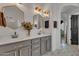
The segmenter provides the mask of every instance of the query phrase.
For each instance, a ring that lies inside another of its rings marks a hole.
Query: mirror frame
[[[24,18],[24,12],[21,10],[15,5],[8,5],[10,6],[5,6],[2,8],[3,14],[4,12],[4,16],[6,19],[5,14],[5,9],[8,7],[15,7],[20,10],[23,14],[23,21],[25,21]],[[7,24],[6,23],[6,25],[7,25]]]

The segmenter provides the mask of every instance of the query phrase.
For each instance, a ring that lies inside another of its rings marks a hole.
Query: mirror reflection
[[[19,9],[18,7],[14,6],[8,6],[3,8],[4,12],[4,14],[6,21],[6,26],[12,28],[12,29],[16,29],[20,27],[22,22],[24,21],[24,12]]]
[[[19,4],[21,5],[15,6],[17,5],[7,6],[3,7],[3,13],[0,14],[2,18],[3,19],[5,20],[1,21],[0,19],[0,22],[4,22],[2,23],[0,23],[0,25],[8,27],[6,28],[10,30],[5,32],[10,32],[11,29],[11,34],[16,34],[12,37],[17,37],[15,35],[19,34],[20,35],[24,33],[26,33],[23,35],[26,35],[27,31],[28,30],[24,30],[23,26],[22,28],[22,23],[25,22],[30,22],[33,26],[32,31],[31,29],[31,34],[34,35],[35,34],[36,35],[42,33],[43,34],[45,30],[47,30],[49,27],[49,14],[47,10],[46,9],[42,10],[44,9],[41,9],[41,7],[37,8],[36,7],[34,11],[34,9],[32,6],[30,10],[28,9],[30,8],[25,5]]]
[[[44,26],[44,19],[41,15],[37,14],[33,16],[33,18],[34,26],[38,29],[45,27]]]

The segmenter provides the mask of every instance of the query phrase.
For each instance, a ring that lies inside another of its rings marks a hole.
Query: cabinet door
[[[10,51],[8,52],[0,53],[0,56],[16,56],[16,51]]]
[[[41,39],[41,54],[47,53],[46,52],[46,38],[44,37],[42,38]]]
[[[37,39],[33,39],[32,42],[32,56],[40,56],[40,38],[35,38]]]
[[[31,54],[31,46],[25,46],[27,47],[22,47],[20,50],[20,56],[30,56]]]
[[[40,47],[39,47],[35,49],[32,49],[32,56],[40,56]]]
[[[49,37],[51,36],[47,37],[47,49],[46,47],[47,51],[49,51],[51,50],[51,37]]]

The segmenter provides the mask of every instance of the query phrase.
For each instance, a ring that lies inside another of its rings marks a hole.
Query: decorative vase
[[[28,36],[30,36],[30,30],[28,30]]]

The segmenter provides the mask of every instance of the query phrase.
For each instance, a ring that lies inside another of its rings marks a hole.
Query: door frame
[[[71,15],[68,15],[68,19],[67,19],[66,23],[65,27],[66,25],[66,38],[65,39],[67,40],[67,44],[70,45],[71,45]]]
[[[69,41],[67,41],[69,45],[73,45],[71,43],[71,16],[74,15],[78,15],[78,19],[79,17],[79,15],[77,14],[71,14],[73,15],[69,15],[69,19],[68,19],[70,22],[69,21],[70,25],[70,38],[69,40],[67,36],[67,40]],[[77,21],[79,22],[79,20]],[[77,24],[79,25],[79,23]],[[78,28],[79,30],[79,27]],[[68,30],[68,32],[69,32],[69,31]],[[79,31],[78,32],[79,34]],[[67,34],[68,34],[68,33],[67,32]],[[78,37],[79,39],[79,36]],[[78,42],[78,44],[79,44],[79,43]]]

